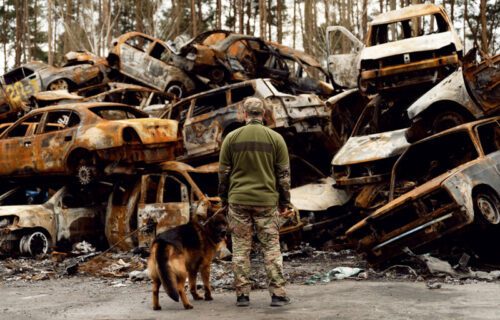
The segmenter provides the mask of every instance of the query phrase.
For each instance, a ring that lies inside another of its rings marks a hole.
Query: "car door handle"
[[[24,144],[25,147],[27,147],[31,146],[31,142],[29,141],[25,141]]]
[[[64,141],[71,141],[72,140],[72,136],[65,136],[64,139]]]

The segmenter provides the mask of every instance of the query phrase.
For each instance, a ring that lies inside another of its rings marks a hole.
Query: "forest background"
[[[181,35],[189,37],[211,29],[225,29],[240,33],[255,35],[271,41],[282,43],[310,54],[323,64],[326,58],[325,30],[328,25],[342,25],[364,42],[369,23],[373,17],[380,13],[424,2],[420,0],[162,0],[1,0],[0,23],[2,32],[0,38],[0,74],[31,60],[40,60],[53,65],[60,65],[66,52],[80,50],[87,50],[101,56],[106,56],[112,39],[126,32],[135,31],[143,32],[164,40],[172,40]],[[444,5],[468,51],[475,44],[493,55],[500,48],[500,0],[432,0],[428,2]]]

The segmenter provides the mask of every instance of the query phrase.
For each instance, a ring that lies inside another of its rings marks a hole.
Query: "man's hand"
[[[287,214],[289,209],[288,210],[288,206],[280,206],[282,205],[278,206],[279,214],[281,216],[283,216]]]

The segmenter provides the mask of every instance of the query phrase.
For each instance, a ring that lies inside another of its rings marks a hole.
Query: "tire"
[[[432,122],[432,135],[450,128],[455,127],[462,124],[466,122],[465,116],[458,112],[450,110],[445,110],[447,111],[442,111],[437,113]]]
[[[482,190],[474,196],[474,208],[475,216],[483,226],[495,226],[500,224],[500,201],[495,193],[489,190]]]
[[[40,254],[45,254],[51,251],[51,243],[49,238],[44,232],[40,231],[35,231],[25,234],[21,239],[19,245],[19,249],[21,254],[25,255],[36,256]]]
[[[49,90],[53,91],[54,90],[69,90],[70,88],[68,81],[64,79],[58,79],[49,84],[48,89]]]

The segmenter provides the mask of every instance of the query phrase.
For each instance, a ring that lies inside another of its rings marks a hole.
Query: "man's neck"
[[[249,124],[261,124],[263,123],[262,119],[256,118],[250,118],[252,119],[247,119],[246,123]]]

